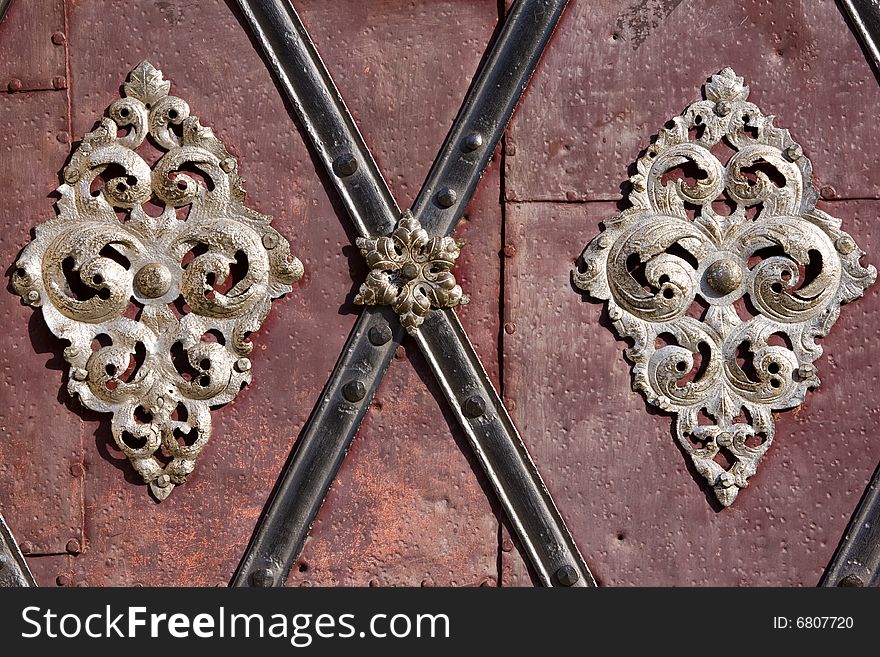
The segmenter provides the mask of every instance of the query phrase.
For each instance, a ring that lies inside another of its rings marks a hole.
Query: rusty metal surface
[[[510,200],[617,200],[620,196],[619,173],[638,157],[645,135],[653,135],[670,114],[693,99],[693,83],[729,65],[751,82],[752,88],[763,90],[762,103],[808,147],[804,153],[812,159],[822,197],[880,198],[880,179],[863,154],[880,151],[880,132],[876,128],[875,110],[880,104],[880,88],[837,3],[831,0],[804,2],[797,0],[710,0],[700,3],[677,0],[574,0],[562,20],[555,40],[542,64],[540,80],[530,89],[510,129],[505,193]]]
[[[6,15],[0,23],[0,47],[4,55],[0,59],[0,91],[16,92],[38,90],[63,90],[67,87],[66,58],[66,25],[64,13],[64,0],[43,0],[19,2],[13,0],[8,7]]]
[[[876,440],[879,416],[874,396],[880,327],[880,295],[876,286],[843,313],[831,335],[821,341],[826,353],[817,361],[824,382],[798,409],[776,415],[777,439],[792,449],[769,451],[749,488],[741,492],[734,506],[723,510],[711,501],[714,493],[672,448],[671,417],[650,409],[631,391],[629,370],[602,306],[574,294],[570,279],[571,260],[554,257],[563,246],[577,244],[581,233],[616,212],[613,203],[508,203],[506,236],[517,253],[505,263],[505,321],[516,325],[516,332],[504,336],[504,394],[515,401],[515,416],[549,488],[602,585],[817,585],[880,456],[880,444]],[[876,221],[880,201],[846,201],[818,205],[840,218],[867,252],[877,252],[880,236]],[[502,551],[504,585],[530,583],[515,551]],[[546,300],[538,307],[530,303],[538,295]],[[696,485],[701,485],[705,496],[692,494]],[[840,414],[841,400],[847,401],[848,412]]]
[[[69,540],[82,541],[82,423],[69,409],[72,402],[66,392],[59,390],[58,379],[63,368],[62,345],[6,285],[0,297],[3,329],[0,333],[0,356],[4,365],[0,391],[0,507],[15,529],[17,539],[25,554],[64,553]],[[67,106],[64,92],[0,93],[0,185],[13,191],[0,206],[0,260],[6,263],[6,272],[30,237],[31,225],[38,219],[54,215],[52,191],[59,183],[58,173],[68,153]],[[12,8],[3,21],[2,30],[24,30]]]
[[[275,384],[245,388],[232,405],[214,411],[213,438],[184,490],[157,506],[120,481],[119,473],[134,476],[123,455],[113,448],[107,425],[93,416],[86,421],[85,551],[73,560],[71,579],[80,584],[215,584],[227,581],[244,549],[281,467],[327,377],[354,319],[352,299],[366,271],[343,228],[316,167],[255,48],[225,2],[161,2],[129,12],[125,3],[70,3],[71,91],[74,136],[81,137],[115,94],[114,81],[141,60],[161,61],[164,75],[178,86],[186,82],[188,100],[239,160],[249,205],[276,217],[273,226],[297,245],[307,271],[295,295],[280,300],[255,338],[262,353],[253,361],[253,378]],[[441,583],[477,583],[496,576],[497,520],[468,458],[450,437],[440,394],[422,382],[430,379],[426,365],[414,357],[415,366],[397,360],[367,420],[303,554],[308,569],[292,574],[290,582],[419,584],[426,577]],[[488,40],[498,16],[495,2],[444,2],[432,6],[349,2],[342,8],[315,1],[296,3],[332,70],[394,191],[409,203],[454,117],[461,91],[476,70],[482,45]],[[478,244],[473,255],[458,260],[462,277],[474,289],[498,290],[499,213],[497,169],[485,177],[478,195],[457,235]],[[497,374],[498,301],[494,291],[461,315],[493,377]],[[426,42],[441,44],[450,57],[436,64],[438,46],[424,47]],[[107,56],[95,59],[86,52],[98,42]],[[138,534],[124,530],[138,519]],[[355,519],[336,515],[340,506]]]

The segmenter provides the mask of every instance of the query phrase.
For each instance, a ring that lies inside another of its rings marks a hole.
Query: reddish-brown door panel
[[[522,200],[617,200],[626,168],[665,122],[699,96],[699,87],[708,76],[730,65],[742,77],[766,113],[777,115],[777,124],[788,127],[812,160],[819,187],[841,198],[880,198],[880,179],[873,166],[867,166],[865,154],[880,151],[880,132],[876,128],[876,109],[880,104],[880,87],[836,2],[832,0],[748,0],[713,0],[697,3],[678,0],[572,0],[543,62],[544,73],[534,84],[511,124],[510,139],[516,154],[508,160],[505,190],[509,199]]]
[[[630,389],[630,367],[623,357],[624,342],[615,339],[602,305],[583,300],[569,283],[575,254],[586,235],[617,211],[614,203],[510,203],[507,207],[507,234],[518,252],[506,265],[506,318],[518,326],[516,333],[504,336],[505,392],[516,401],[515,417],[547,483],[598,580],[606,585],[816,585],[879,458],[875,364],[880,350],[880,290],[873,286],[863,299],[844,307],[839,322],[822,344],[826,352],[817,362],[822,387],[808,394],[805,404],[795,411],[776,414],[776,438],[749,485],[729,508],[719,511],[710,503],[702,478],[689,468],[672,435],[670,416],[647,411],[643,397]],[[878,200],[827,203],[822,207],[839,217],[868,253],[878,253],[880,238],[875,219],[880,209]],[[529,583],[516,552],[501,552],[505,563],[503,584]],[[565,248],[574,252],[568,259],[558,256]]]
[[[27,445],[46,445],[42,418],[52,417],[51,427],[72,426],[77,450],[83,440],[85,520],[84,552],[64,564],[46,562],[38,568],[41,584],[56,578],[79,584],[210,585],[227,582],[245,548],[276,479],[331,370],[357,314],[351,300],[365,271],[338,209],[255,47],[228,2],[192,3],[79,2],[67,4],[73,140],[88,132],[114,98],[126,73],[144,58],[160,68],[203,125],[211,126],[238,160],[252,207],[275,217],[274,226],[290,241],[307,272],[292,294],[276,302],[263,328],[254,335],[253,382],[230,406],[213,411],[213,435],[189,481],[160,505],[152,499],[112,440],[106,418],[55,402],[61,382],[59,371],[45,371],[42,364],[62,348],[42,355],[27,337],[28,323],[40,327],[42,320],[8,294],[9,327],[19,332],[16,348],[41,369],[8,395],[11,407],[30,424]],[[391,369],[291,579],[291,584],[421,584],[477,584],[497,577],[497,518],[461,438],[453,430],[425,363],[405,348]],[[496,2],[365,3],[296,3],[403,207],[413,199],[450,125],[497,21]],[[498,381],[498,355],[501,209],[499,167],[495,164],[483,182],[457,235],[468,242],[458,270],[474,301],[460,314],[493,378]],[[53,210],[45,197],[57,184],[57,174],[67,157],[68,145],[55,142],[54,152],[30,160],[25,170],[7,165],[8,189],[31,185],[38,197],[24,198],[16,211],[7,263],[28,239],[29,226]],[[54,441],[52,450],[16,449],[3,463],[34,472],[35,481],[47,486],[46,468],[70,468]],[[18,512],[14,506],[6,515],[20,536],[28,537],[32,525],[59,533],[57,518]],[[46,126],[46,117],[35,111],[34,126],[52,136],[66,127],[66,100],[59,92],[59,126]],[[45,496],[28,495],[35,508],[45,504]],[[7,363],[21,361],[9,345]],[[23,406],[44,398],[38,411]]]

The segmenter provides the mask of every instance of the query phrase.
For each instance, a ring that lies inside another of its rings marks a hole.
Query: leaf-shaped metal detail
[[[694,102],[666,128],[638,159],[628,199],[632,207],[612,218],[584,250],[579,269],[573,272],[574,283],[597,299],[607,300],[609,314],[619,335],[635,342],[625,353],[633,365],[633,389],[643,392],[649,403],[676,415],[676,437],[724,506],[730,505],[751,476],[774,438],[773,412],[800,405],[808,389],[820,385],[814,362],[823,352],[815,340],[826,335],[837,318],[841,305],[859,297],[876,279],[876,268],[859,264],[863,253],[837,220],[816,208],[817,195],[811,184],[812,165],[787,130],[778,128],[748,98],[749,88],[727,67],[705,84],[705,99]],[[725,163],[716,156],[723,141],[734,152]]]
[[[70,343],[63,355],[71,367],[68,388],[87,408],[112,414],[112,437],[160,501],[190,474],[211,433],[210,408],[231,402],[243,386],[251,381],[248,333],[259,329],[274,299],[290,291],[303,272],[301,263],[290,255],[289,243],[269,225],[271,219],[244,206],[245,194],[235,160],[209,128],[201,126],[183,99],[168,95],[170,83],[146,61],[133,70],[124,86],[125,95],[112,104],[96,129],[85,135],[64,170],[57,216],[36,227],[36,238],[23,250],[12,276],[13,287],[28,305],[40,307],[51,332]],[[148,138],[165,152],[151,168],[135,150]],[[163,208],[159,214],[145,209],[148,201]],[[171,461],[164,465],[157,459],[160,450]]]
[[[457,283],[451,270],[460,254],[460,245],[449,236],[431,238],[408,210],[391,235],[375,238],[357,238],[356,243],[371,270],[353,301],[358,305],[390,305],[400,317],[402,324],[410,334],[416,332],[431,308],[446,308],[468,303],[468,298]]]

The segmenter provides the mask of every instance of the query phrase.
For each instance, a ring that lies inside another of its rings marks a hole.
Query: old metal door
[[[880,206],[880,182],[869,156],[880,144],[874,113],[880,88],[835,2],[591,2],[572,0],[454,236],[465,241],[455,276],[472,301],[456,310],[592,571],[601,584],[816,585],[880,456],[872,391],[878,288],[844,309],[818,363],[822,383],[797,410],[776,415],[776,441],[736,504],[721,510],[675,444],[669,416],[650,411],[630,386],[630,370],[601,307],[571,286],[571,269],[582,246],[618,208],[628,167],[666,120],[695,99],[705,78],[730,65],[752,87],[752,99],[792,132],[812,161],[822,208],[837,216],[873,262],[880,245],[872,220]],[[51,217],[59,174],[71,151],[115,98],[127,73],[143,60],[152,61],[237,159],[251,207],[274,217],[273,223],[305,265],[305,275],[254,334],[253,381],[231,404],[213,411],[213,435],[186,485],[158,505],[112,440],[108,417],[86,410],[66,393],[64,346],[14,293],[3,295],[0,505],[40,585],[227,585],[239,564],[279,476],[361,311],[353,300],[367,272],[324,169],[308,145],[234,2],[146,2],[42,0],[14,3],[0,26],[1,80],[9,91],[0,97],[2,259],[11,267],[35,224]],[[499,506],[423,357],[408,338],[398,350],[286,584],[290,585],[527,585],[533,580],[503,522]],[[401,207],[412,204],[507,5],[494,1],[298,0],[294,3]]]

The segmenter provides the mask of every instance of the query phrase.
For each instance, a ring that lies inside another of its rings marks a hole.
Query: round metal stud
[[[279,238],[277,234],[269,232],[263,234],[262,239],[262,243],[264,247],[268,250],[273,249],[278,246],[279,242]]]
[[[342,177],[346,177],[355,173],[358,168],[358,163],[356,158],[350,153],[346,152],[336,158],[333,163],[333,169],[337,176]]]
[[[743,272],[741,266],[734,260],[730,258],[725,258],[717,261],[710,265],[706,271],[706,282],[709,287],[720,296],[724,296],[731,293],[739,287],[743,281]]]
[[[264,588],[271,587],[274,585],[274,572],[269,568],[263,568],[253,571],[250,578],[252,586]]]
[[[135,276],[134,282],[138,291],[143,297],[153,299],[162,297],[170,290],[172,283],[172,277],[170,272],[167,267],[159,263],[151,263],[142,267]]]
[[[567,564],[560,567],[556,572],[556,578],[560,585],[570,587],[579,582],[580,576],[576,569],[572,566]]]
[[[457,201],[457,193],[452,189],[448,187],[442,187],[437,195],[437,202],[441,207],[446,208],[450,207]]]
[[[856,575],[850,574],[840,580],[837,587],[864,587],[864,583],[862,579]]]
[[[237,360],[234,366],[235,370],[241,373],[249,371],[251,368],[251,361],[247,358],[242,357]]]
[[[462,409],[465,415],[470,418],[474,418],[482,416],[485,412],[485,404],[482,398],[478,396],[473,396],[466,399],[462,404]]]
[[[352,380],[345,384],[342,391],[346,400],[353,403],[360,401],[366,396],[366,386],[361,380]]]
[[[380,346],[386,344],[392,339],[393,335],[391,328],[387,323],[384,322],[375,326],[371,327],[368,333],[368,337],[371,343],[375,346]]]
[[[466,136],[464,142],[464,146],[465,150],[470,151],[474,151],[482,147],[484,142],[483,138],[481,134],[477,132],[472,132]]]

